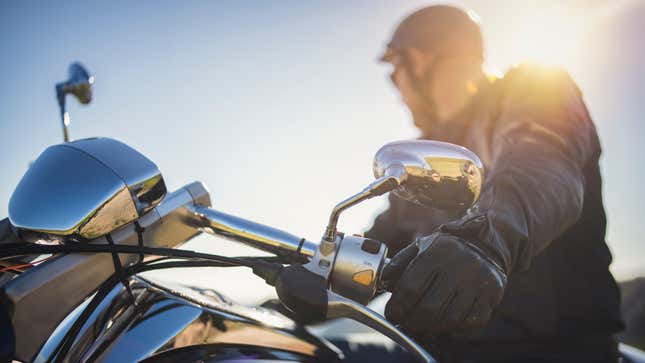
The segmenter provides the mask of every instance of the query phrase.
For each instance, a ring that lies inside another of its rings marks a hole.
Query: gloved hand
[[[497,262],[478,247],[460,238],[445,232],[438,232],[414,242],[394,256],[390,264],[385,270],[383,276],[385,280],[398,280],[392,291],[392,296],[386,306],[385,315],[394,324],[401,324],[403,329],[414,335],[439,335],[447,333],[460,332],[482,327],[488,322],[493,309],[502,299],[507,278],[506,274]]]

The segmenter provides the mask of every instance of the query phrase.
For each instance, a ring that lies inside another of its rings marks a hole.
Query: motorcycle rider
[[[403,20],[394,33],[381,60],[394,66],[391,77],[423,138],[460,144],[478,154],[485,166],[485,178],[479,202],[462,217],[447,212],[423,208],[391,195],[389,209],[378,216],[366,236],[386,242],[395,256],[384,276],[397,281],[385,310],[386,317],[424,344],[443,361],[567,361],[604,362],[617,361],[617,344],[611,335],[622,329],[618,288],[608,268],[612,258],[605,241],[606,219],[602,200],[599,161],[601,150],[597,134],[578,88],[565,71],[527,64],[514,67],[498,80],[483,73],[483,43],[479,24],[468,12],[452,6],[436,5],[418,10]]]

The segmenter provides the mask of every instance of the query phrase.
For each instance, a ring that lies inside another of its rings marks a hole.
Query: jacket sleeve
[[[440,227],[447,231],[461,236],[479,244],[501,263],[507,272],[528,269],[532,259],[578,220],[582,211],[585,185],[584,166],[590,159],[597,158],[600,152],[596,132],[578,89],[570,77],[563,71],[546,69],[533,66],[523,66],[510,71],[505,78],[498,108],[497,123],[491,135],[492,162],[486,175],[479,202],[464,218]]]

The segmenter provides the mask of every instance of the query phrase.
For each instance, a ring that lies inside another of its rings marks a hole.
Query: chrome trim
[[[158,205],[166,194],[166,187],[161,173],[156,165],[149,159],[134,149],[119,141],[108,138],[94,138],[79,140],[65,145],[85,152],[106,166],[122,179],[131,194],[140,216]]]
[[[304,268],[322,277],[329,283],[329,278],[333,270],[338,251],[343,237],[338,233],[334,242],[322,240],[309,262],[303,265]]]
[[[345,235],[340,243],[333,267],[333,271],[329,277],[329,282],[331,290],[343,296],[362,304],[366,304],[374,297],[380,277],[387,253],[387,246],[383,243],[375,241],[369,241],[366,243],[379,243],[378,251],[372,253],[363,249],[363,244],[368,240],[364,237]]]
[[[618,343],[618,349],[623,360],[623,361],[627,361],[631,363],[645,363],[645,352],[637,348],[628,345],[623,343]]]
[[[166,189],[162,176],[155,164],[137,151],[118,141],[106,138],[97,138],[83,140],[52,146],[45,150],[27,171],[16,188],[9,202],[9,217],[13,226],[19,229],[64,239],[84,240],[97,238],[109,233],[137,219],[159,204],[166,193]]]

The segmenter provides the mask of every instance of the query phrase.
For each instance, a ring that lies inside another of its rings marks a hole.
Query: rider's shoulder
[[[496,80],[498,84],[506,94],[531,94],[535,96],[544,96],[553,95],[553,93],[570,92],[580,93],[579,89],[569,72],[563,68],[555,66],[551,66],[532,62],[525,62],[514,66],[507,71],[500,80]]]

